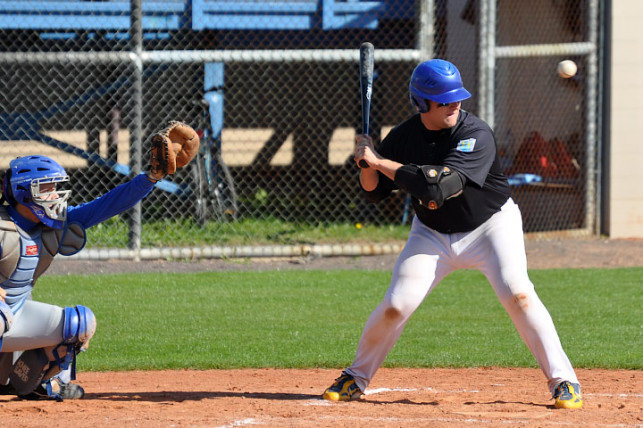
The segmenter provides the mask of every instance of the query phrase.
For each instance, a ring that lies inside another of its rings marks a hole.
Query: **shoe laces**
[[[555,389],[553,398],[570,399],[574,396],[573,395],[570,391],[569,388],[570,385],[569,382],[561,382],[563,383],[559,384],[557,388]]]

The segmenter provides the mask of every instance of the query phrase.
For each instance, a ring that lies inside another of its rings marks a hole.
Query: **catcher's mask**
[[[69,177],[63,167],[52,159],[44,156],[26,156],[12,160],[8,169],[5,174],[3,186],[3,193],[8,202],[13,206],[17,203],[27,206],[36,217],[44,224],[50,227],[58,229],[62,227],[67,215],[67,201],[72,190],[62,190],[58,187],[69,182]]]
[[[412,103],[419,113],[425,113],[429,111],[429,104],[427,100],[430,100],[440,104],[448,104],[461,101],[470,98],[471,94],[464,88],[460,73],[456,67],[451,63],[445,60],[437,59],[433,59],[421,63],[415,68],[412,74],[409,86],[410,92],[410,98]]]

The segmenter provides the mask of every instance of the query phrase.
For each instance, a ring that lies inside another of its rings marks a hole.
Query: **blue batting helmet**
[[[429,111],[429,103],[425,100],[429,100],[439,103],[449,103],[458,102],[471,97],[471,94],[464,88],[460,73],[456,67],[451,63],[445,60],[437,59],[433,59],[421,63],[414,69],[409,86],[411,102],[421,114]]]
[[[63,167],[52,159],[44,156],[26,156],[17,158],[11,161],[8,169],[5,174],[3,186],[3,192],[8,202],[13,205],[17,203],[27,206],[42,223],[53,228],[62,228],[67,212],[67,200],[70,195],[71,190],[50,190],[41,193],[41,184],[57,184],[69,181],[69,177]]]

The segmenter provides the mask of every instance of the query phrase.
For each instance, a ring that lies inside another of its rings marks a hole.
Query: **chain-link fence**
[[[523,211],[526,231],[592,230],[595,224],[597,131],[598,0],[530,2],[526,0],[289,0],[232,2],[211,0],[41,1],[1,0],[0,5],[0,168],[5,169],[12,158],[26,154],[46,154],[60,161],[73,178],[73,204],[91,200],[145,168],[150,134],[172,119],[187,121],[202,132],[202,148],[195,163],[164,182],[135,210],[104,225],[102,237],[92,239],[91,246],[140,248],[157,245],[153,235],[159,227],[166,235],[185,228],[196,231],[194,242],[176,241],[181,245],[217,244],[217,233],[224,226],[242,233],[247,219],[276,219],[293,224],[363,222],[386,224],[409,221],[408,205],[402,193],[375,207],[363,203],[351,150],[361,115],[358,73],[358,47],[364,40],[375,44],[375,75],[372,104],[371,133],[377,139],[413,112],[408,97],[408,79],[418,61],[439,56],[459,66],[466,86],[475,95],[462,106],[486,119],[494,126],[507,174],[512,178],[513,194]],[[555,71],[558,61],[575,59],[580,72],[572,79],[560,79]]]

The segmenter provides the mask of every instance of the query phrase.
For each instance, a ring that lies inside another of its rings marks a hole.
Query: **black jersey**
[[[430,131],[422,124],[420,115],[416,114],[393,129],[381,143],[377,151],[385,158],[404,164],[448,166],[466,178],[462,194],[445,201],[443,206],[436,210],[429,210],[413,196],[412,201],[417,217],[427,226],[442,233],[451,233],[471,231],[483,223],[501,208],[510,196],[510,190],[507,179],[501,170],[494,134],[483,120],[461,109],[458,120],[454,127],[438,131]],[[382,199],[397,187],[390,179],[380,173],[378,187],[367,194],[367,199],[374,202]]]

